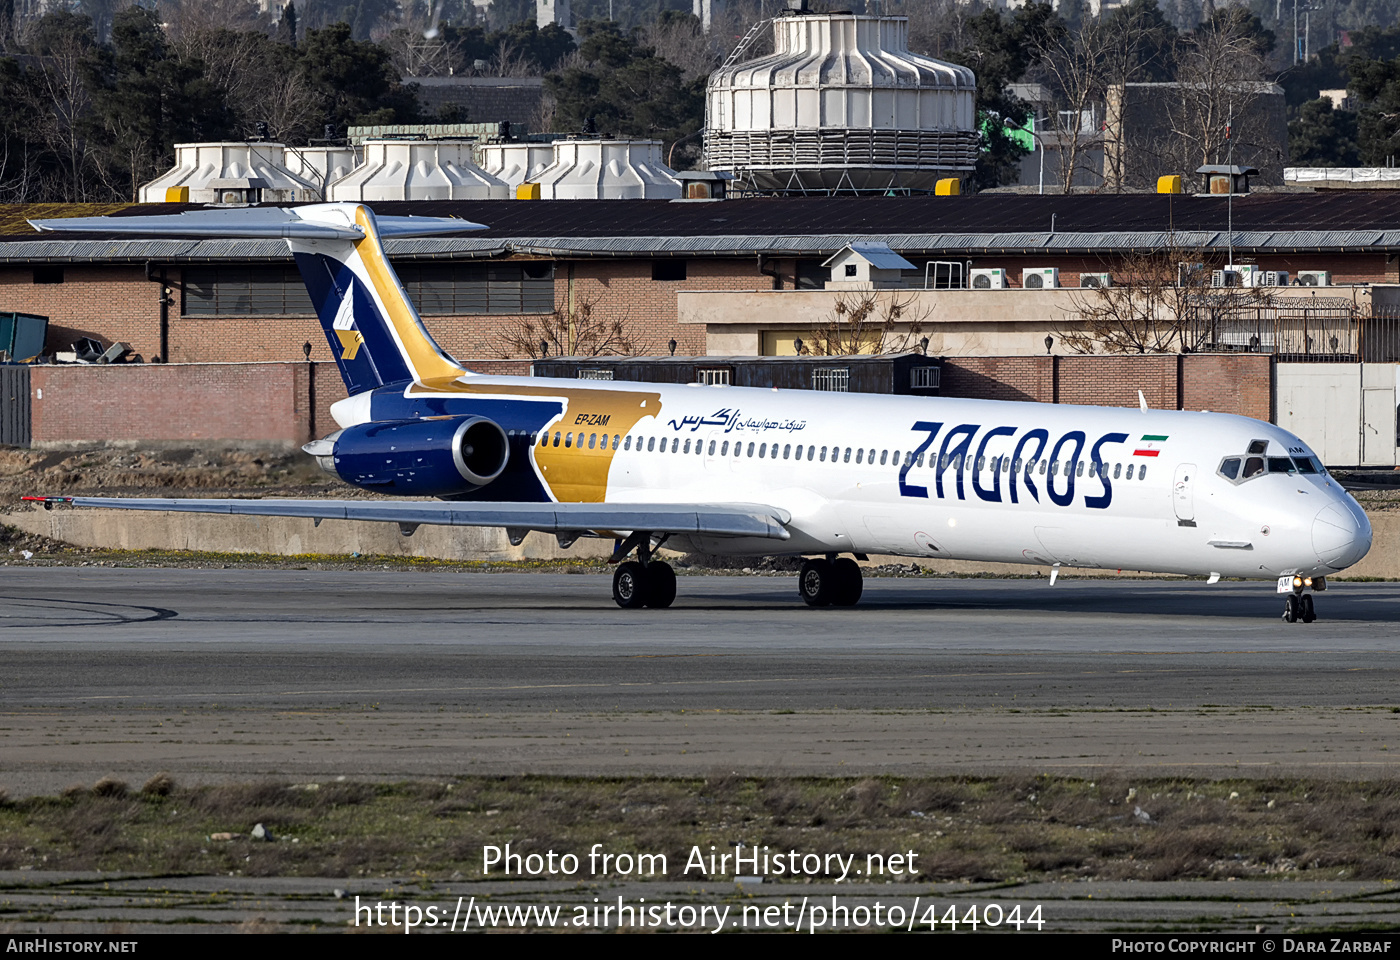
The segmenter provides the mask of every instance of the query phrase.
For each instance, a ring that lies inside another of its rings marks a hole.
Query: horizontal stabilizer
[[[58,497],[24,497],[26,501],[43,503],[46,508],[56,504],[117,509],[354,520],[478,527],[507,527],[553,533],[597,531],[638,531],[786,540],[791,536],[785,525],[791,518],[786,511],[758,504],[668,504],[394,501],[291,499],[197,499]]]
[[[356,223],[354,211],[358,204],[314,204],[296,207],[215,209],[191,211],[174,215],[88,217],[30,220],[31,225],[42,232],[93,232],[151,237],[278,238],[305,240],[359,240],[365,237],[365,229]],[[483,230],[485,225],[457,218],[415,217],[390,217],[376,217],[379,236],[384,239],[432,236]]]

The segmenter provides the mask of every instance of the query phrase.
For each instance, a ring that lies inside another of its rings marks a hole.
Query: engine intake
[[[349,483],[366,489],[389,490],[397,494],[446,497],[489,484],[505,470],[509,460],[509,440],[499,424],[482,417],[446,417],[369,423],[349,427],[303,447],[326,470]]]

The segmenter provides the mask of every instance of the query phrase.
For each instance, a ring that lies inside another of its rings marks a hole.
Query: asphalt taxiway
[[[792,577],[682,577],[676,606],[663,611],[617,609],[604,576],[361,569],[346,571],[11,566],[0,571],[0,785],[15,795],[48,792],[110,774],[136,782],[161,769],[187,781],[256,776],[392,778],[499,772],[705,774],[715,770],[797,774],[1116,770],[1205,775],[1391,776],[1400,742],[1400,583],[1339,583],[1318,598],[1318,623],[1285,625],[1271,584],[1120,580],[990,580],[867,578],[865,599],[854,609],[808,609],[798,601]]]

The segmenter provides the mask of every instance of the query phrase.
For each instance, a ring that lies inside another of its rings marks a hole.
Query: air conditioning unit
[[[1006,278],[1004,268],[984,268],[982,269],[972,269],[971,274],[971,285],[973,289],[1006,289]]]
[[[1058,284],[1058,268],[1027,268],[1022,271],[1022,287],[1028,289],[1037,289],[1056,288]]]
[[[1178,286],[1188,287],[1202,280],[1206,269],[1205,264],[1200,262],[1191,263],[1183,262],[1178,264]]]
[[[1332,286],[1332,281],[1330,271],[1308,270],[1300,270],[1297,274],[1297,284],[1303,286]]]
[[[1228,265],[1222,270],[1214,270],[1212,274],[1211,287],[1252,287],[1260,285],[1260,272],[1255,265]]]
[[[1079,286],[1082,288],[1100,288],[1112,286],[1112,277],[1110,273],[1081,273],[1079,276]]]
[[[1256,284],[1266,287],[1270,287],[1281,286],[1285,287],[1289,285],[1289,275],[1287,271],[1281,271],[1265,270],[1256,279]]]

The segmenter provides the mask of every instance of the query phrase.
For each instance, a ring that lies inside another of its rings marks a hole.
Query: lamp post
[[[1044,340],[1047,353],[1047,356],[1051,354],[1051,349],[1054,342],[1053,336],[1047,335]]]

